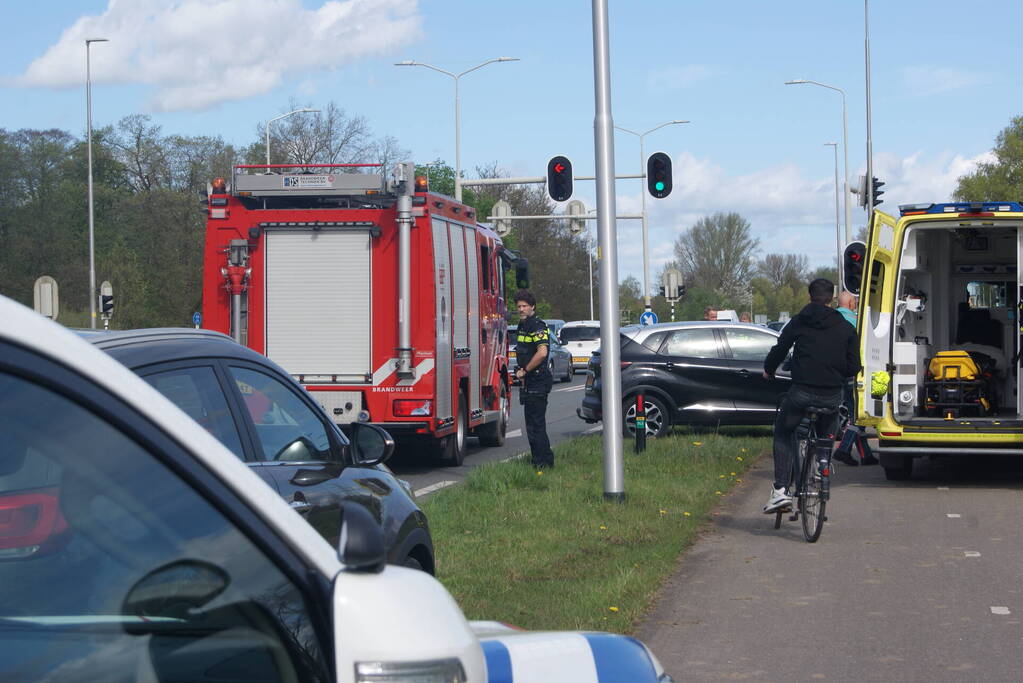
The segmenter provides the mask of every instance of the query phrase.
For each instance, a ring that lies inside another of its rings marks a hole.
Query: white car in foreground
[[[0,296],[0,516],[0,681],[263,681],[414,682],[419,683],[580,681],[671,681],[652,654],[637,640],[609,634],[519,632],[491,622],[470,624],[442,585],[424,572],[386,565],[382,531],[366,508],[346,503],[341,514],[339,550],[331,547],[296,511],[205,429],[133,373],[76,335]]]

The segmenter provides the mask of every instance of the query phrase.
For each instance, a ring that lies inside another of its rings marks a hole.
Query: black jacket
[[[841,387],[860,370],[859,347],[855,328],[836,310],[822,304],[810,303],[785,326],[778,341],[766,358],[764,368],[772,377],[791,347],[795,346],[791,368],[792,381],[796,384],[818,387]]]

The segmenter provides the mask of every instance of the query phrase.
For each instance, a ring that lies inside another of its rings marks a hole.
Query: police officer
[[[516,355],[518,366],[515,372],[516,378],[521,381],[520,402],[523,406],[527,435],[531,451],[531,463],[539,469],[554,467],[554,455],[551,449],[546,429],[546,411],[549,393],[552,387],[553,379],[548,360],[549,334],[546,324],[535,315],[536,299],[529,290],[519,290],[515,295],[516,306],[520,319],[517,332]]]

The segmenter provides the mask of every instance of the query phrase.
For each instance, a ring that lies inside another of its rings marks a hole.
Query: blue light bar
[[[899,206],[901,216],[927,214],[972,214],[1006,212],[1023,212],[1023,203],[1017,202],[958,202],[952,203],[908,204]]]

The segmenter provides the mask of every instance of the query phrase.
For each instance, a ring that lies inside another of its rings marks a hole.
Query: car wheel
[[[573,369],[570,361],[567,365],[565,373],[559,380],[563,383],[571,381],[573,373]]]
[[[402,566],[412,569],[421,571],[425,571],[422,565],[419,560],[412,556],[408,556],[403,560]]]
[[[505,441],[508,420],[510,413],[510,407],[509,392],[507,387],[502,381],[499,403],[499,416],[497,421],[484,425],[477,430],[478,437],[482,446],[493,447],[498,447],[503,445]]]
[[[457,467],[462,465],[465,459],[467,428],[466,401],[464,399],[464,395],[460,393],[458,399],[458,404],[455,416],[456,425],[455,432],[441,440],[440,451],[440,458],[444,466]]]
[[[670,417],[664,402],[657,398],[646,395],[645,400],[646,424],[646,433],[648,437],[660,437],[667,434],[671,426]],[[623,431],[625,437],[635,437],[636,429],[636,396],[626,399],[624,408]]]

